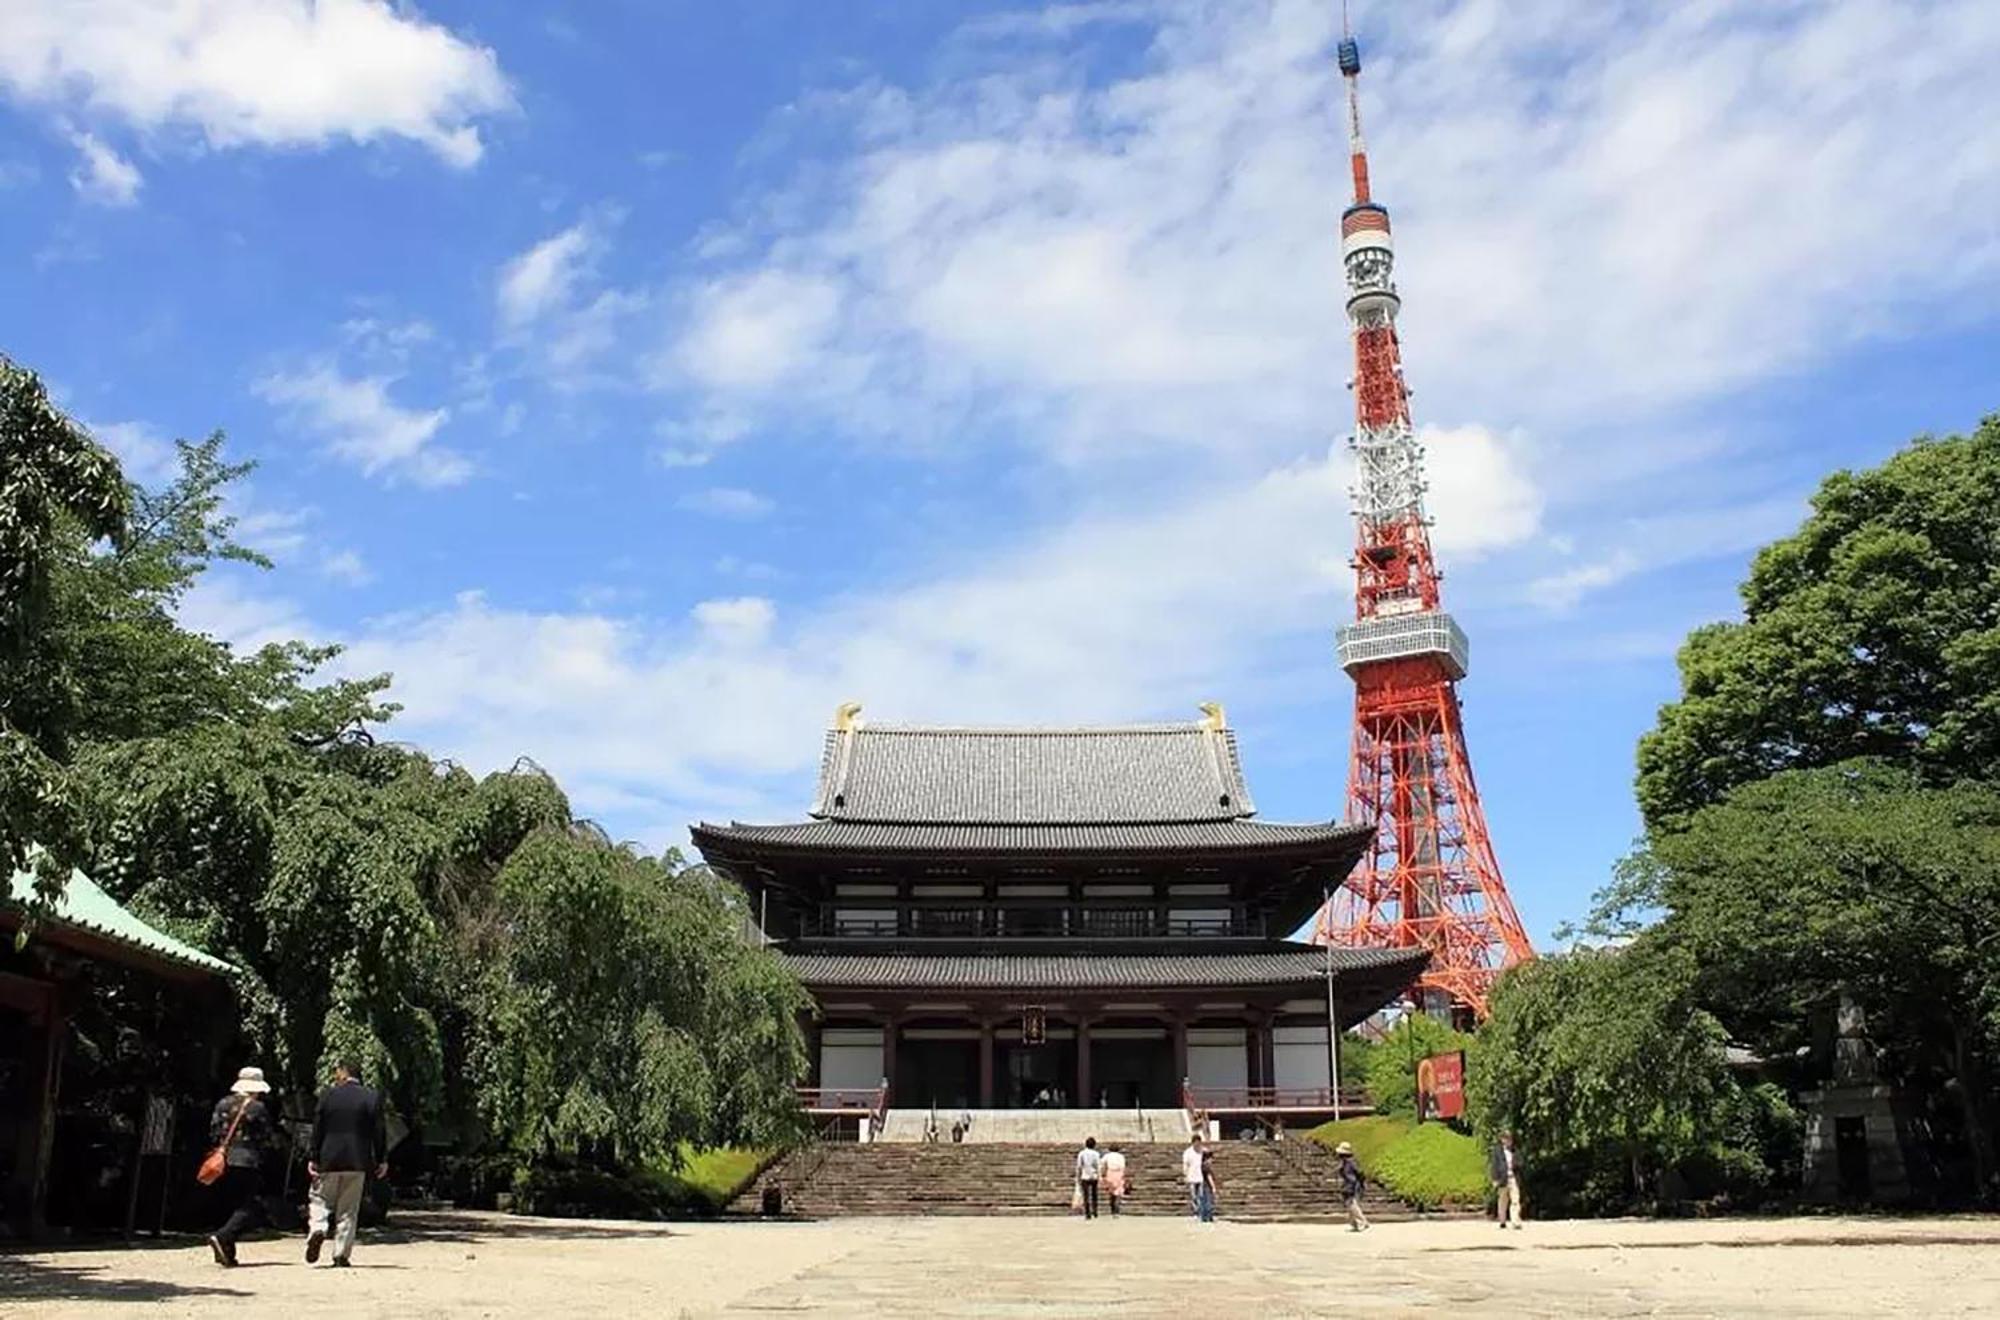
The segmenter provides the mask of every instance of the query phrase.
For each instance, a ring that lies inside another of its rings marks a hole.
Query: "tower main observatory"
[[[1360,947],[1424,947],[1433,956],[1416,989],[1422,1008],[1485,1015],[1491,986],[1503,969],[1534,955],[1497,863],[1468,754],[1456,686],[1469,667],[1467,635],[1442,607],[1441,578],[1430,542],[1421,444],[1412,426],[1396,325],[1401,303],[1393,279],[1393,249],[1388,211],[1372,197],[1358,104],[1359,46],[1347,31],[1337,49],[1347,95],[1353,199],[1341,217],[1342,247],[1355,361],[1354,510],[1357,533],[1355,619],[1338,631],[1338,657],[1357,688],[1348,791],[1348,818],[1377,823],[1372,845],[1320,915],[1319,938],[1331,944]]]

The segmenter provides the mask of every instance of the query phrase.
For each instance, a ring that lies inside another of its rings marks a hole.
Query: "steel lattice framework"
[[[1349,818],[1378,822],[1374,846],[1320,916],[1320,939],[1353,946],[1427,947],[1433,958],[1418,987],[1430,1001],[1442,997],[1483,1017],[1492,983],[1502,969],[1533,955],[1494,854],[1467,751],[1456,682],[1466,674],[1469,655],[1465,634],[1442,608],[1441,585],[1424,514],[1423,448],[1411,424],[1396,327],[1400,301],[1393,280],[1393,247],[1387,210],[1372,199],[1358,108],[1359,49],[1350,33],[1339,43],[1338,60],[1347,89],[1354,199],[1342,218],[1342,246],[1355,355],[1356,430],[1350,442],[1355,457],[1356,621],[1339,632],[1339,656],[1357,689],[1348,803]]]

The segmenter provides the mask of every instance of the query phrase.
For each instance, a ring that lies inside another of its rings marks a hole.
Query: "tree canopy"
[[[389,676],[331,679],[322,672],[338,648],[293,641],[246,654],[181,626],[176,607],[214,562],[269,566],[236,536],[228,488],[250,469],[224,460],[222,436],[178,445],[179,477],[157,491],[125,483],[113,458],[55,409],[31,374],[0,364],[0,846],[16,866],[39,843],[49,891],[78,863],[121,902],[239,967],[228,1055],[261,1064],[285,1095],[308,1095],[338,1058],[358,1058],[405,1119],[475,1149],[533,1161],[563,1155],[620,1163],[671,1161],[688,1143],[779,1140],[796,1120],[789,1087],[803,1071],[802,991],[774,956],[747,940],[741,892],[704,868],[611,845],[532,761],[482,776],[379,736],[398,708],[387,699]],[[117,1050],[137,1048],[117,1020],[126,1002],[113,996],[94,1020],[90,1065],[115,1070]]]
[[[1971,435],[1920,440],[1871,471],[1834,473],[1823,482],[1801,529],[1758,553],[1742,590],[1745,618],[1693,631],[1680,651],[1681,697],[1665,707],[1639,748],[1638,797],[1648,825],[1665,824],[1743,785],[1779,772],[1869,757],[1905,764],[1936,780],[1989,777],[2000,756],[2000,416],[1986,418]]]

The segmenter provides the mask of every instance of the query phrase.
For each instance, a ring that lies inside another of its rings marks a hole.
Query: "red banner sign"
[[[1418,1063],[1416,1081],[1418,1116],[1420,1120],[1431,1118],[1450,1119],[1460,1117],[1464,1109],[1464,1052],[1459,1051],[1425,1058]]]

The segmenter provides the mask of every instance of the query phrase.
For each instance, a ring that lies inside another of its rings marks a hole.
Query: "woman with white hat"
[[[1356,1160],[1350,1143],[1342,1140],[1333,1150],[1339,1161],[1338,1172],[1343,1200],[1351,1231],[1360,1232],[1371,1226],[1362,1208],[1365,1180]]]
[[[216,1185],[229,1215],[219,1230],[207,1239],[217,1265],[236,1266],[236,1244],[245,1232],[270,1223],[264,1192],[264,1158],[272,1143],[275,1129],[270,1110],[263,1098],[272,1090],[259,1067],[244,1067],[211,1114],[210,1139],[222,1153],[226,1172]]]

